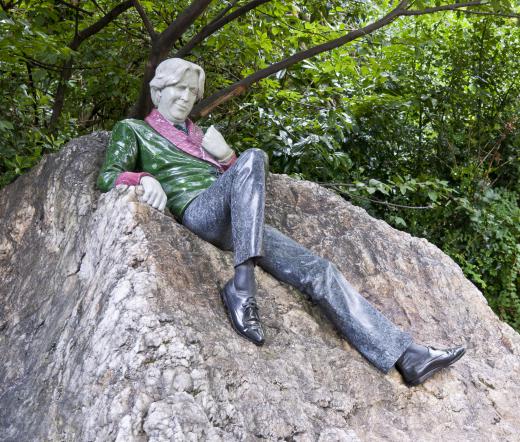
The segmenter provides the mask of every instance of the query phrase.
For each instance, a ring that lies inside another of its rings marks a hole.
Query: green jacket
[[[105,160],[98,179],[97,184],[101,191],[106,192],[113,187],[119,174],[123,172],[148,172],[159,181],[167,197],[167,206],[174,216],[180,221],[185,210],[191,201],[212,184],[220,175],[216,167],[209,163],[194,157],[182,151],[143,121],[134,119],[127,119],[117,123],[113,129],[111,139],[107,148]]]

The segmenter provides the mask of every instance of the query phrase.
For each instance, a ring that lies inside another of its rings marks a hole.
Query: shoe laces
[[[259,325],[258,306],[255,297],[248,297],[242,305],[244,309],[244,313],[245,321],[249,326]]]

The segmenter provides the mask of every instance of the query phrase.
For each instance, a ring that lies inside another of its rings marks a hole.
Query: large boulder
[[[333,261],[356,288],[387,316],[421,342],[443,346],[466,344],[468,352],[460,361],[418,387],[408,388],[395,370],[385,376],[370,365],[333,328],[324,315],[301,294],[258,269],[260,311],[266,330],[266,344],[259,348],[237,335],[230,325],[219,298],[219,290],[232,274],[232,256],[199,239],[169,216],[139,202],[135,187],[101,194],[94,187],[109,134],[99,133],[76,139],[0,192],[0,439],[6,441],[196,441],[200,440],[373,441],[518,441],[520,436],[520,335],[496,317],[479,291],[464,277],[459,267],[434,245],[393,228],[315,184],[276,175],[269,177],[268,222],[319,254]]]

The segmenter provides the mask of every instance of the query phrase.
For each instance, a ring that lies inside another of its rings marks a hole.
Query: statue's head
[[[150,84],[150,91],[153,104],[162,115],[171,122],[178,123],[185,121],[192,109],[196,101],[202,98],[204,90],[205,74],[202,68],[195,64],[179,58],[172,58],[161,62],[156,69],[155,75]]]

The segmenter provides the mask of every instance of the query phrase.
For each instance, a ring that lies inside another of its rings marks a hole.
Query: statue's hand
[[[206,132],[204,137],[202,141],[202,147],[219,161],[224,163],[230,160],[234,153],[234,152],[229,146],[220,132],[212,125]]]
[[[141,198],[141,201],[145,202],[158,210],[163,211],[166,205],[167,197],[160,183],[154,178],[150,176],[145,176],[141,178],[140,183],[144,189],[144,193]]]

